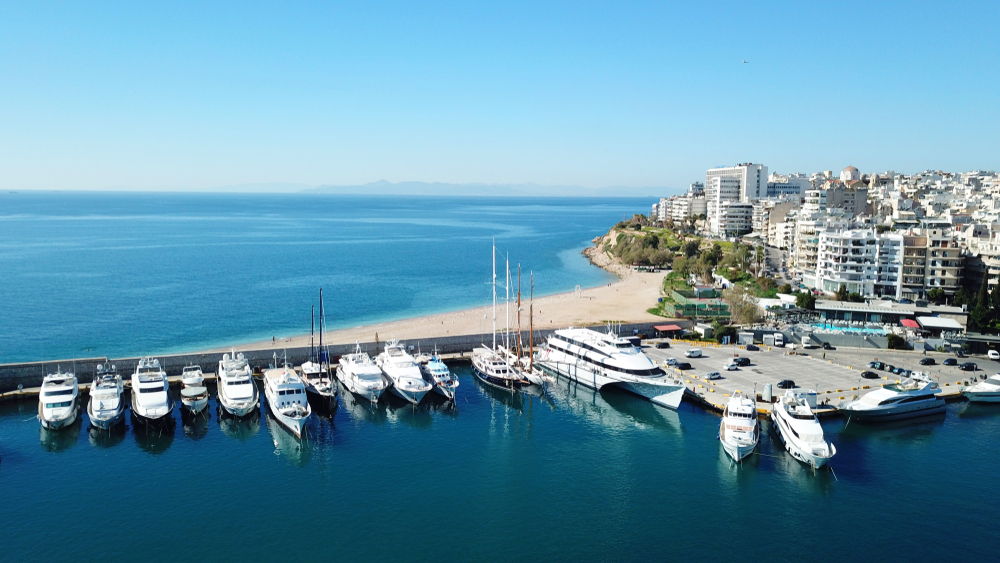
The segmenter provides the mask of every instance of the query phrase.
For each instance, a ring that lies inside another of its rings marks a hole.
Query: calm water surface
[[[309,332],[310,306],[318,302],[318,288],[324,286],[328,328],[338,328],[484,305],[490,301],[491,241],[526,272],[534,270],[537,295],[544,295],[607,283],[613,277],[588,262],[579,252],[621,218],[650,209],[646,199],[366,197],[362,196],[243,194],[40,193],[0,193],[0,363],[100,356],[116,357],[186,351]]]
[[[193,560],[388,561],[494,560],[537,561],[649,561],[717,559],[728,553],[741,560],[942,561],[961,555],[972,562],[996,558],[992,529],[1000,510],[989,491],[994,480],[1000,409],[951,404],[945,417],[906,425],[874,428],[835,420],[824,424],[838,451],[831,472],[814,473],[783,452],[776,438],[763,438],[759,454],[735,468],[717,444],[718,417],[685,404],[675,413],[622,393],[597,393],[560,382],[545,396],[512,396],[481,387],[466,366],[456,365],[462,383],[455,407],[438,401],[415,409],[394,403],[374,410],[344,397],[332,419],[312,419],[304,447],[267,418],[241,424],[220,421],[213,403],[209,418],[193,422],[177,418],[171,431],[154,435],[132,428],[112,436],[88,433],[86,421],[56,435],[39,430],[34,403],[0,403],[0,545],[4,561]]]

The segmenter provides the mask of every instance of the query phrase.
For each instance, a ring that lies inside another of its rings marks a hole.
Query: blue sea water
[[[525,291],[528,271],[534,273],[537,296],[608,283],[612,276],[591,264],[579,252],[621,218],[649,210],[646,199],[494,198],[362,196],[300,194],[55,193],[0,193],[0,363],[100,356],[117,357],[188,351],[309,332],[310,306],[318,303],[318,289],[323,286],[328,328],[333,329],[484,305],[490,301],[491,243],[523,270]]]

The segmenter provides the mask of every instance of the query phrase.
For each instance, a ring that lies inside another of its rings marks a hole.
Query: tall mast
[[[496,305],[497,301],[496,290],[496,278],[495,241],[494,241],[492,254],[493,268],[493,277],[492,281],[493,297],[493,307],[492,320],[493,324],[492,328],[493,340],[493,350],[495,351],[497,347],[496,340]]]
[[[323,335],[324,308],[323,301],[323,291],[320,287],[320,310],[319,317],[320,315],[319,330],[319,356],[320,360],[319,362],[322,370],[323,362],[323,343],[322,339]]]
[[[314,341],[315,321],[315,305],[311,305],[311,321],[310,344],[310,361],[312,361],[316,358],[315,351]]]
[[[510,325],[509,304],[510,298],[510,279],[509,256],[505,257],[506,270],[505,291],[506,291],[505,304],[505,313],[506,317],[505,326],[505,346],[509,352],[510,348],[510,337],[509,333]]]
[[[530,274],[530,285],[529,308],[529,372],[532,371],[533,365],[533,271]]]
[[[516,310],[517,316],[517,341],[516,339],[517,347],[517,357],[519,361],[523,352],[522,345],[520,320],[521,304],[521,294],[520,290],[521,278],[521,271],[520,264],[518,264],[518,275],[517,298],[517,306]]]

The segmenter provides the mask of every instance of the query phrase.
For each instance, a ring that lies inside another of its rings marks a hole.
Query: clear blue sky
[[[747,161],[762,162],[778,172],[836,170],[853,163],[863,171],[1000,168],[1000,2],[681,2],[424,2],[407,3],[190,2],[84,3],[3,2],[0,6],[0,189],[202,188],[247,183],[355,184],[378,180],[684,187],[711,166]]]

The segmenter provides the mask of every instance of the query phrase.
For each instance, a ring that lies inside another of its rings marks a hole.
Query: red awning
[[[902,326],[909,328],[919,328],[919,324],[915,320],[909,319],[902,319],[900,322]]]
[[[654,329],[661,331],[678,331],[683,329],[679,326],[674,324],[668,325],[662,325],[654,326]]]

